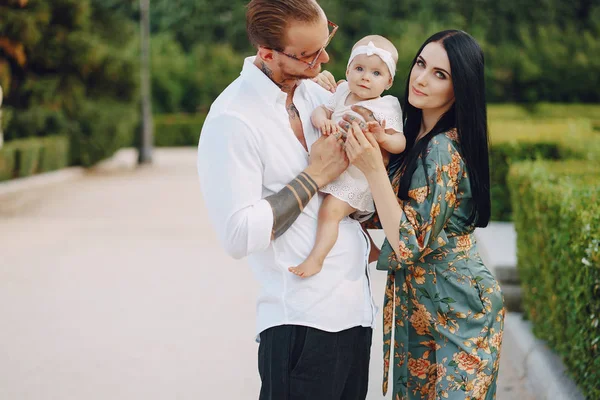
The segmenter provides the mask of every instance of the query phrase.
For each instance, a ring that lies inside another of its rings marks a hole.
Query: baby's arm
[[[398,132],[393,129],[385,129],[385,134],[377,136],[376,137],[380,146],[387,151],[392,154],[397,154],[401,153],[405,150],[406,146],[406,138],[402,132]]]
[[[321,105],[314,110],[311,116],[311,121],[313,125],[320,130],[323,135],[327,135],[338,132],[337,126],[331,119],[332,111],[325,107],[326,106]]]
[[[321,105],[314,110],[311,116],[311,120],[314,126],[318,128],[326,121],[324,120],[329,120],[331,119],[332,111],[331,111],[325,107],[326,106]]]

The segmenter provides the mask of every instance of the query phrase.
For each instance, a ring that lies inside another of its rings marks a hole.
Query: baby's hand
[[[327,136],[338,133],[340,129],[339,126],[329,119],[326,119],[317,127],[321,132],[323,135]]]
[[[335,93],[337,86],[341,81],[336,82],[334,77],[328,70],[323,70],[318,76],[312,79],[315,82],[330,92]]]
[[[372,121],[368,122],[367,127],[368,127],[368,131],[372,133],[379,144],[381,144],[386,141],[386,136],[385,129],[386,123],[385,119],[381,125],[380,123],[376,121]]]

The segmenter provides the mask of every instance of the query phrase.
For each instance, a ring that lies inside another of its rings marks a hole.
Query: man
[[[341,222],[338,241],[326,259],[321,274],[303,280],[287,270],[305,260],[315,241],[318,210],[323,197],[316,190],[337,177],[348,166],[341,140],[335,136],[321,137],[310,121],[311,112],[331,95],[312,81],[329,58],[325,48],[338,27],[328,21],[321,7],[314,0],[251,0],[247,7],[247,30],[250,40],[257,49],[257,56],[246,58],[241,75],[214,102],[202,130],[199,146],[198,168],[201,186],[206,205],[221,242],[227,253],[236,258],[247,257],[261,288],[257,308],[257,333],[259,337],[259,371],[262,382],[260,399],[354,400],[366,398],[372,329],[376,310],[372,300],[368,272],[369,241],[357,222],[348,218]]]

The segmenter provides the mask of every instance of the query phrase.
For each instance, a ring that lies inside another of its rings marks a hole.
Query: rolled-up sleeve
[[[258,141],[249,125],[239,116],[224,114],[207,119],[203,127],[198,148],[198,170],[201,189],[209,217],[226,252],[231,256],[238,259],[253,253],[267,249],[270,243],[273,224],[273,214],[270,204],[262,198],[263,190],[263,164],[259,152]]]

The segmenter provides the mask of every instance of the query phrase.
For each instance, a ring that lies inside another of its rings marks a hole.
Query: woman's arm
[[[378,216],[386,237],[392,248],[396,253],[399,248],[399,227],[402,215],[402,210],[398,202],[397,197],[393,190],[382,160],[381,167],[365,175],[369,183],[374,201],[376,205]]]
[[[409,199],[400,204],[392,188],[382,164],[381,155],[372,132],[373,129],[382,129],[377,122],[370,122],[362,129],[355,118],[352,125],[341,126],[348,129],[346,144],[346,151],[351,162],[364,173],[368,180],[380,219],[390,246],[401,265],[410,262],[415,262],[448,242],[448,238],[444,228],[457,206],[461,195],[458,191],[459,182],[465,176],[465,168],[461,156],[451,138],[444,136],[432,139],[430,150],[424,160],[424,168],[418,168],[413,175],[411,187],[408,193]],[[352,121],[351,116],[344,116],[345,121]]]
[[[379,146],[372,131],[377,128],[382,129],[378,123],[368,123],[369,130],[364,133],[361,128],[368,129],[365,124],[351,115],[344,118],[352,121],[352,126],[347,122],[340,122],[341,126],[348,131],[345,148],[350,162],[364,173],[369,183],[380,221],[387,239],[396,253],[399,249],[399,227],[402,214],[402,210],[391,185]]]

